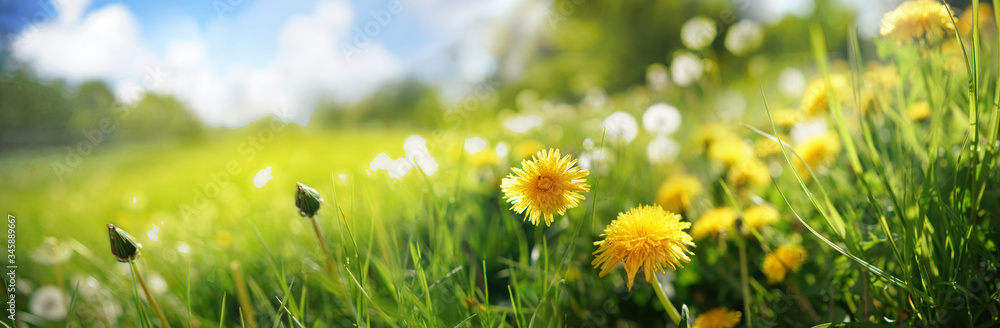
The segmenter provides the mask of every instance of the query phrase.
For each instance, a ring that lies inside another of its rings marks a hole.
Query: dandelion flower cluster
[[[796,145],[795,149],[807,166],[812,167],[832,162],[840,152],[842,147],[839,136],[833,132],[828,132],[823,134],[814,136]],[[797,169],[804,170],[801,162],[796,162]]]
[[[711,210],[703,214],[694,224],[691,230],[691,236],[696,240],[703,239],[708,236],[716,236],[727,231],[731,227],[735,224],[738,214],[735,210],[729,207],[719,207]]]
[[[703,187],[700,181],[696,177],[685,174],[676,174],[661,184],[657,193],[656,202],[665,209],[672,212],[679,213],[686,211],[690,206],[692,199],[703,192]]]
[[[885,14],[881,20],[880,34],[899,43],[908,43],[916,39],[921,39],[932,41],[943,37],[953,32],[955,28],[952,20],[953,18],[947,6],[937,1],[927,0],[916,0],[903,2],[895,9]]]
[[[994,14],[992,6],[982,2],[979,6],[979,12],[978,19],[974,17],[972,5],[968,6],[958,20],[958,29],[961,35],[966,36],[971,36],[974,24],[977,25],[980,30],[989,27],[994,20]],[[978,24],[975,23],[978,20]]]
[[[592,262],[595,268],[599,268],[601,277],[605,276],[619,264],[623,264],[628,276],[627,286],[631,291],[635,275],[642,266],[648,284],[654,281],[656,271],[663,272],[666,267],[675,270],[691,260],[688,254],[693,254],[686,246],[695,246],[691,237],[683,230],[691,227],[690,223],[680,221],[680,215],[669,212],[657,206],[646,205],[634,208],[624,213],[619,213],[618,217],[607,226],[604,233],[605,239],[594,243],[599,249],[594,252],[595,258]]]
[[[766,205],[757,205],[749,207],[743,211],[743,218],[744,222],[747,226],[751,226],[756,229],[764,228],[763,227],[777,222],[780,217],[779,212],[772,206],[764,204]]]
[[[738,137],[735,136],[731,137],[719,139],[712,143],[708,148],[708,158],[721,162],[728,167],[732,166],[749,155],[753,151]]]
[[[530,160],[522,160],[523,169],[513,168],[514,173],[503,179],[501,185],[506,200],[512,204],[511,209],[520,214],[527,212],[525,219],[538,226],[540,218],[544,218],[544,222],[548,227],[553,221],[554,214],[563,215],[567,209],[576,207],[585,197],[579,193],[589,191],[589,186],[586,181],[589,171],[576,165],[577,160],[573,159],[568,155],[561,157],[558,149],[543,150],[538,153]]]
[[[823,79],[818,79],[809,83],[804,92],[801,102],[801,110],[806,117],[813,117],[826,114],[829,110],[830,100],[828,97],[827,89],[828,83]],[[849,84],[845,76],[841,75],[834,75],[830,77],[830,85],[835,92],[839,95],[848,94],[849,89]]]
[[[647,67],[646,77],[647,85],[651,90],[658,91],[665,89],[668,85],[669,81],[669,76],[666,67],[662,64],[658,63],[654,63]]]
[[[807,257],[807,253],[805,249],[797,245],[782,245],[771,253],[767,254],[763,262],[763,271],[768,280],[768,284],[775,284],[784,281],[788,271],[796,272],[800,270]]]
[[[926,119],[930,115],[931,111],[930,107],[928,102],[924,101],[919,101],[921,102],[916,102],[910,105],[907,110],[909,116],[912,120],[919,121]]]
[[[746,156],[745,158],[735,163],[730,169],[727,175],[727,182],[732,186],[738,188],[743,188],[749,186],[760,186],[767,185],[770,181],[771,176],[769,169],[765,163],[759,159],[753,156]]]
[[[694,328],[731,328],[736,326],[740,321],[742,314],[740,311],[730,311],[729,309],[722,307],[718,307],[710,310],[696,317],[691,327]]]

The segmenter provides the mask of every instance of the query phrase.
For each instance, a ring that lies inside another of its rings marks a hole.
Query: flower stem
[[[747,256],[746,251],[746,241],[741,235],[737,235],[739,250],[739,256],[742,292],[744,301],[744,311],[747,315],[746,324],[748,328],[752,328],[752,323],[750,319],[750,297]]]
[[[653,284],[654,288],[659,299],[666,311],[668,315],[675,324],[680,327],[681,321],[680,315],[677,310],[672,304],[666,295],[660,283],[659,279],[654,277],[655,282]]]
[[[326,268],[331,277],[338,277],[338,276],[334,268],[334,259],[327,243],[325,239],[322,234],[315,216],[310,216],[310,220],[311,222],[320,245],[325,254],[326,260]]]
[[[151,307],[161,322],[162,327],[169,328],[170,326],[164,314],[150,292],[148,287],[140,271],[134,261],[130,260],[129,263],[132,270],[139,284],[142,288]]]

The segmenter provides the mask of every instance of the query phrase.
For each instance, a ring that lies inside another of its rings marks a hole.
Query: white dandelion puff
[[[404,142],[404,149],[406,153],[405,160],[409,162],[409,167],[404,163],[398,161],[392,165],[394,170],[402,172],[399,177],[406,174],[412,166],[416,165],[428,176],[432,176],[438,170],[438,164],[434,158],[430,154],[428,150],[426,140],[422,137],[418,135],[410,135]]]
[[[257,172],[253,179],[254,184],[257,188],[261,188],[269,182],[272,178],[271,171],[272,173],[272,169],[269,165],[263,169]]]
[[[509,120],[504,124],[506,128],[513,132],[520,133],[524,133],[538,126],[542,123],[542,117],[535,115],[530,115],[528,116],[522,116],[513,118]]]
[[[154,225],[147,233],[148,238],[152,241],[157,241],[158,239],[158,234],[160,230],[160,226]]]
[[[630,142],[635,139],[638,132],[638,124],[633,116],[624,112],[619,111],[611,114],[602,122],[601,126],[608,138],[615,138],[619,137],[623,138],[625,142]]]
[[[658,103],[649,107],[643,116],[643,127],[650,132],[659,135],[664,135],[672,133],[678,129],[681,123],[681,114],[675,107],[662,103]]]
[[[790,134],[793,144],[798,144],[817,136],[825,134],[828,130],[827,124],[823,118],[816,118],[811,120],[797,123],[791,129]]]
[[[715,38],[717,33],[716,25],[713,21],[703,16],[699,16],[686,21],[681,29],[681,39],[683,44],[690,49],[695,51],[700,50],[710,45]]]
[[[374,171],[385,170],[392,179],[399,179],[406,175],[413,166],[412,162],[404,158],[393,159],[385,153],[378,153],[370,164],[370,170]]]
[[[764,33],[761,25],[753,21],[747,20],[743,20],[731,26],[729,29],[725,39],[725,46],[729,51],[738,56],[746,55],[758,49],[763,42]]]
[[[798,69],[793,67],[790,67],[783,70],[778,77],[778,83],[779,91],[786,97],[790,99],[800,99],[805,89],[806,79],[802,72]]]
[[[668,163],[675,160],[677,157],[679,148],[676,142],[665,136],[660,136],[650,142],[647,148],[647,153],[650,163],[655,164],[661,164]]]
[[[52,286],[45,286],[40,288],[32,294],[29,306],[30,312],[37,316],[51,321],[60,320],[66,317],[67,313],[66,300],[66,296],[58,287]]]
[[[69,260],[72,254],[70,248],[65,244],[60,242],[53,236],[43,238],[43,244],[38,248],[31,252],[30,257],[36,262],[47,265],[53,265],[63,263]]]
[[[669,85],[669,81],[670,77],[668,74],[667,69],[661,64],[658,63],[650,65],[647,69],[646,76],[646,81],[647,85],[651,90],[658,91],[666,89]]]
[[[190,251],[190,247],[189,245],[185,243],[181,243],[177,248],[178,252],[182,253],[183,254],[188,254]]]
[[[699,58],[692,54],[684,52],[679,54],[674,57],[671,63],[671,77],[676,84],[682,87],[689,86],[701,78],[704,70],[704,64]]]
[[[464,144],[464,149],[470,154],[475,154],[481,151],[486,148],[487,144],[486,140],[480,137],[476,136],[477,137],[467,138]]]
[[[508,147],[506,143],[500,142],[496,147],[495,151],[498,158],[503,158],[507,156],[508,154]]]

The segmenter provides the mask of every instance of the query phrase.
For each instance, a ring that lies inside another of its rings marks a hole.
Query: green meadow
[[[71,120],[69,137],[48,139],[44,145],[11,147],[0,152],[0,199],[16,223],[16,307],[18,327],[577,327],[837,327],[844,326],[995,327],[1000,325],[1000,274],[998,258],[1000,207],[1000,64],[996,14],[985,4],[968,7],[966,16],[936,2],[922,2],[882,22],[895,28],[869,39],[829,22],[787,22],[761,30],[767,41],[730,45],[721,28],[702,46],[686,44],[652,62],[629,63],[634,77],[592,73],[584,54],[600,46],[560,34],[600,35],[601,8],[620,10],[637,7],[599,3],[564,21],[551,36],[560,55],[533,59],[522,80],[470,94],[450,107],[406,83],[350,106],[321,103],[308,127],[267,117],[237,129],[207,128],[185,116],[151,115],[148,108],[182,108],[164,96],[151,95],[137,105],[137,117],[116,119],[111,111]],[[568,157],[563,167],[534,174],[528,167],[552,164],[542,158],[552,149]],[[97,143],[86,132],[100,127],[101,117],[112,117],[112,129]],[[606,276],[595,253],[601,246],[616,247]],[[50,98],[46,90],[63,88],[40,82],[18,82],[40,90],[31,101]],[[530,222],[532,208],[554,214],[552,224]],[[131,242],[117,231],[125,231],[141,246],[139,253],[119,254]],[[564,203],[572,186],[579,187],[579,201]],[[908,21],[914,13],[945,19]],[[580,181],[558,180],[585,169]],[[512,209],[518,199],[531,205],[527,211]],[[655,217],[632,210],[651,205]],[[68,102],[82,108],[89,95]],[[585,71],[562,80],[573,67]],[[149,138],[146,130],[171,136]],[[11,73],[6,81],[30,78]],[[683,20],[669,27],[677,35]],[[315,216],[308,204],[319,201]]]

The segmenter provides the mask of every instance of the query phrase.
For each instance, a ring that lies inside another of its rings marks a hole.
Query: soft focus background
[[[692,222],[716,207],[766,205],[780,213],[769,224],[735,236],[701,239],[689,266],[658,276],[677,307],[687,305],[693,318],[719,307],[743,312],[739,326],[801,326],[846,321],[883,324],[921,322],[964,326],[997,324],[995,223],[999,198],[992,154],[968,164],[969,85],[961,50],[971,44],[918,42],[904,46],[878,36],[881,20],[899,2],[842,0],[684,1],[514,0],[334,0],[0,1],[0,195],[2,210],[17,216],[18,327],[143,327],[128,267],[111,256],[105,224],[114,222],[144,245],[140,266],[173,326],[325,327],[330,326],[663,326],[669,322],[643,274],[629,292],[620,268],[602,279],[591,265],[593,244],[616,214],[645,203],[667,207],[684,199],[679,213]],[[500,179],[543,148],[558,148],[592,171],[586,201],[546,228],[525,223],[502,198]],[[844,86],[846,122],[804,111],[808,88],[828,70],[838,79],[861,78],[885,88],[869,94]],[[296,181],[315,187],[325,199],[319,221],[338,262],[339,277],[328,276],[310,223],[298,215],[293,198]],[[993,11],[982,5],[982,129],[994,127],[997,37]],[[770,283],[765,258],[779,245],[803,246],[809,257],[785,282]],[[777,134],[792,145],[811,148],[813,173],[789,164],[766,134]],[[949,2],[962,31],[971,43],[969,1]],[[857,142],[864,161],[857,172],[837,133]],[[236,284],[248,284],[251,313],[236,298]],[[914,291],[890,282],[868,266],[904,281]],[[970,167],[983,173],[968,181],[957,178]],[[970,218],[969,225],[941,226],[957,217]],[[829,245],[840,247],[866,261],[852,261]],[[826,46],[821,63],[814,54],[815,41]],[[984,139],[984,153],[995,154],[992,139]],[[930,100],[927,114],[910,105]],[[239,263],[246,278],[233,275],[232,263]],[[825,185],[820,204],[809,198]],[[772,129],[763,97],[780,131]],[[858,120],[858,113],[874,113],[871,121]],[[927,249],[898,255],[898,248]],[[815,208],[833,209],[833,220]],[[670,179],[693,176],[693,184]]]

